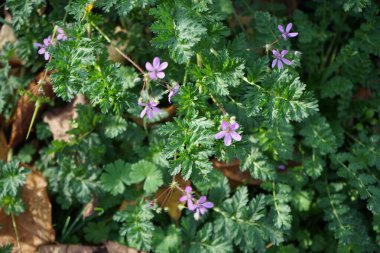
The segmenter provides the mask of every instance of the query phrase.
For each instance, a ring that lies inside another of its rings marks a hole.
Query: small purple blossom
[[[150,79],[155,80],[159,78],[162,79],[165,77],[165,73],[162,71],[164,70],[168,67],[168,63],[166,62],[160,63],[160,59],[159,57],[155,57],[153,60],[153,64],[149,63],[151,62],[146,62],[145,66],[148,71],[148,76],[149,74]]]
[[[43,44],[39,43],[34,43],[34,46],[38,48],[39,48],[38,53],[39,54],[44,54],[45,61],[50,59],[50,55],[48,51],[46,50],[52,43],[51,35],[43,40]]]
[[[64,31],[61,27],[58,27],[57,32],[58,32],[57,39],[59,41],[64,41],[68,39],[68,38]]]
[[[172,103],[171,98],[177,94],[180,88],[180,86],[177,82],[170,90],[169,92],[168,99],[169,103]]]
[[[280,30],[281,34],[281,36],[285,39],[292,38],[290,37],[295,37],[299,34],[297,32],[293,33],[289,33],[292,27],[292,23],[288,23],[290,24],[287,24],[286,29],[285,31],[284,28],[282,25],[278,25],[278,29]]]
[[[279,69],[283,68],[283,63],[287,65],[291,65],[293,63],[284,57],[288,52],[287,50],[282,50],[280,54],[277,50],[273,50],[272,52],[275,57],[275,58],[272,63],[271,67],[274,68],[276,65],[277,63],[277,66]]]
[[[237,123],[233,123],[231,124],[223,120],[220,127],[222,131],[221,131],[215,135],[215,139],[220,139],[224,137],[224,142],[226,146],[230,146],[233,138],[235,141],[239,141],[241,140],[241,136],[235,131],[239,128],[239,124]]]
[[[188,207],[190,211],[194,212],[194,218],[197,220],[199,220],[200,216],[204,215],[206,213],[207,209],[210,209],[214,207],[214,204],[211,202],[206,202],[207,198],[206,196],[201,196],[198,201],[196,201],[192,207],[193,208]]]
[[[138,104],[141,106],[145,106],[145,107],[140,114],[140,117],[143,118],[146,113],[149,119],[153,119],[156,113],[157,114],[161,114],[161,110],[157,108],[158,104],[158,102],[154,101],[149,101],[148,103],[144,103],[139,101]]]
[[[286,170],[286,166],[282,164],[277,167],[278,169],[278,170],[282,171]]]
[[[193,198],[192,191],[192,187],[190,186],[186,186],[185,191],[185,195],[181,196],[179,200],[180,202],[184,202],[187,201],[187,205],[189,209],[194,209],[194,205],[192,199]]]

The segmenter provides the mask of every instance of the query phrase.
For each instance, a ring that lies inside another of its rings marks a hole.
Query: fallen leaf
[[[223,173],[226,177],[233,181],[232,183],[244,184],[247,183],[251,185],[260,185],[262,181],[255,179],[253,179],[248,171],[244,171],[244,172],[240,171],[239,166],[240,168],[240,162],[239,160],[235,158],[232,162],[228,164],[223,162],[221,162],[215,159],[212,159],[213,167],[217,169]]]
[[[32,101],[30,97],[26,94],[19,98],[16,110],[11,120],[12,124],[12,128],[9,143],[9,147],[13,148],[25,141],[25,138],[29,128],[32,118],[35,107],[35,101]],[[54,98],[54,94],[50,80],[48,73],[42,86],[42,90],[39,90],[38,81],[44,77],[44,71],[39,74],[36,77],[28,86],[27,90],[34,96],[38,97],[44,95],[49,98]]]
[[[51,206],[46,189],[47,183],[41,173],[33,170],[28,176],[25,184],[22,190],[22,198],[26,206],[25,212],[16,217],[17,228],[23,253],[32,253],[37,252],[39,246],[51,242],[55,241],[55,232],[52,225],[52,217]],[[10,244],[17,245],[15,234],[12,224],[11,218],[2,211],[0,211],[0,220],[2,227],[0,230],[0,245]],[[13,252],[19,252],[17,246],[13,248]],[[22,165],[25,167],[30,167],[28,166]]]
[[[86,104],[87,102],[84,96],[80,94],[64,108],[58,108],[46,113],[43,119],[44,122],[48,124],[51,132],[52,132],[54,140],[58,140],[69,141],[71,136],[67,133],[71,128],[70,122],[74,119],[78,117],[75,109],[76,105],[81,104]]]
[[[5,135],[2,129],[0,127],[0,160],[5,161],[7,160],[8,150],[9,150],[8,147]]]
[[[107,252],[112,253],[145,253],[144,251],[140,251],[115,242],[108,241],[104,243],[107,250]]]
[[[179,202],[179,198],[184,194],[181,191],[176,188],[172,188],[169,186],[167,187],[162,187],[156,192],[155,197],[156,200],[159,205],[163,208],[167,208],[167,211],[170,217],[178,223],[180,217],[182,212],[181,211],[178,207]],[[186,186],[190,186],[190,181],[185,181],[180,174],[176,175],[175,179],[178,183],[180,188],[185,189]]]
[[[6,43],[13,43],[17,40],[16,39],[15,33],[12,27],[7,25],[8,24],[4,23],[1,28],[0,31],[0,51],[1,51]],[[9,62],[10,62],[11,65],[14,66],[22,65],[22,62],[20,58],[15,55],[17,54],[13,54]],[[11,24],[12,23],[12,19],[10,14],[8,13],[10,12],[4,11],[5,21]]]
[[[41,246],[39,249],[39,253],[145,253],[145,252],[137,250],[115,242],[108,241],[103,244],[105,245],[96,246],[74,245],[66,245],[62,244],[48,245]]]
[[[108,46],[109,61],[110,60],[114,62],[118,62],[122,64],[124,64],[126,60],[119,52],[118,53],[115,47],[116,47],[120,50],[123,51],[125,50],[127,46],[127,42],[124,40],[123,39],[121,46],[120,43],[120,39],[116,40],[112,40],[111,45]],[[127,34],[127,30],[117,25],[114,31],[114,34],[122,33]]]

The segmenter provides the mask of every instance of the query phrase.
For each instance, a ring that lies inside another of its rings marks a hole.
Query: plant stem
[[[13,228],[15,232],[16,239],[18,247],[20,253],[22,253],[22,250],[19,237],[16,221],[14,216],[13,212],[11,212],[11,216]]]
[[[123,57],[129,62],[138,70],[144,75],[145,75],[145,73],[139,65],[134,62],[131,58],[124,53],[117,47],[113,45],[112,41],[97,25],[92,22],[90,24],[96,29],[109,44]]]
[[[210,96],[213,101],[222,112],[225,116],[227,113],[224,108],[220,105],[211,93],[209,94]]]

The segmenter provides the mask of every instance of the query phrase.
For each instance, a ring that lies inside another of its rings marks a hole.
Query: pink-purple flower
[[[48,47],[52,44],[52,40],[51,35],[43,40],[43,44],[39,43],[34,43],[34,46],[38,48],[39,48],[38,53],[39,54],[44,54],[45,61],[50,59],[50,55],[48,51],[47,50]]]
[[[278,29],[280,30],[281,34],[281,36],[285,39],[292,38],[290,37],[295,37],[299,34],[297,32],[293,33],[290,33],[290,31],[292,27],[292,23],[288,23],[290,24],[287,24],[285,31],[284,28],[282,25],[278,25]]]
[[[67,36],[64,31],[61,27],[58,27],[57,32],[58,32],[57,39],[59,41],[63,41],[67,40],[68,37]]]
[[[205,196],[201,196],[194,204],[193,200],[192,187],[188,185],[185,189],[185,195],[181,196],[179,200],[181,202],[187,201],[187,206],[189,210],[190,211],[194,213],[194,218],[197,220],[203,215],[206,213],[207,209],[210,209],[214,207],[214,204],[211,202],[207,202],[207,197]]]
[[[180,202],[184,202],[187,201],[187,205],[189,209],[193,209],[194,205],[192,199],[193,198],[192,191],[192,187],[190,186],[186,186],[185,191],[185,195],[181,196],[179,200]]]
[[[159,57],[155,57],[153,60],[153,64],[152,64],[149,62],[146,63],[145,66],[148,71],[148,76],[149,74],[150,79],[155,80],[159,78],[159,79],[163,79],[165,77],[165,73],[162,71],[164,70],[168,67],[168,63],[166,62],[161,63]]]
[[[274,68],[276,65],[277,63],[277,67],[280,69],[283,68],[283,63],[287,65],[291,65],[293,63],[284,57],[288,52],[287,50],[282,50],[281,53],[276,50],[273,50],[272,52],[275,57],[275,58],[272,63],[271,67]]]
[[[168,99],[169,103],[172,103],[171,98],[177,94],[180,88],[180,86],[177,82],[169,91]]]
[[[235,141],[239,141],[241,140],[241,136],[235,131],[239,128],[239,124],[235,122],[235,123],[230,124],[229,122],[223,121],[222,122],[220,126],[221,130],[221,131],[215,135],[215,139],[219,139],[224,138],[224,142],[226,146],[230,146],[233,138]]]
[[[200,216],[204,215],[206,213],[207,209],[210,209],[214,207],[214,204],[211,202],[205,202],[207,201],[207,197],[205,196],[201,196],[194,204],[192,207],[193,208],[188,207],[190,211],[194,212],[194,218],[197,220],[199,220]]]
[[[156,114],[161,114],[161,110],[157,108],[158,104],[158,102],[154,101],[149,101],[146,103],[140,102],[139,100],[138,104],[141,106],[145,106],[145,107],[140,114],[141,119],[142,118],[146,115],[145,114],[147,115],[149,119],[153,119]]]

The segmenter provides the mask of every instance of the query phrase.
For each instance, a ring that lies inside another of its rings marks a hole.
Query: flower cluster
[[[45,60],[49,60],[50,58],[50,54],[47,50],[47,48],[51,45],[53,45],[53,38],[50,36],[46,37],[48,38],[43,39],[43,43],[34,43],[35,48],[39,48],[38,53],[39,54],[41,55],[44,54],[44,58]],[[57,38],[58,41],[64,41],[68,39],[67,35],[65,33],[61,27],[58,27],[57,30],[58,33]]]
[[[277,64],[278,69],[282,69],[283,68],[283,64],[290,65],[293,63],[284,57],[288,52],[287,50],[283,50],[280,52],[277,50],[272,50],[273,55],[275,59],[273,61],[271,67],[274,68]],[[284,28],[282,25],[278,25],[278,28],[281,33],[281,37],[286,40],[289,38],[295,37],[299,35],[298,34],[297,32],[293,32],[291,33],[290,31],[293,25],[292,23],[288,23],[285,29]]]
[[[148,72],[147,77],[150,77],[144,81],[149,83],[149,80],[155,80],[159,81],[159,79],[163,79],[165,76],[164,70],[168,67],[168,62],[162,62],[161,64],[161,59],[158,57],[154,57],[153,61],[152,63],[148,62],[146,62],[145,67]],[[143,103],[139,101],[138,105],[142,106],[146,106],[140,114],[141,119],[142,117],[143,119],[146,114],[148,118],[149,119],[153,119],[156,114],[161,114],[161,110],[157,108],[159,102],[155,101],[148,101],[147,103]],[[180,86],[177,82],[171,87],[167,86],[168,98],[169,103],[172,103],[171,99],[174,96],[179,92]]]
[[[207,211],[207,209],[210,209],[214,207],[214,204],[211,202],[207,202],[207,198],[206,196],[202,196],[197,200],[196,201],[193,197],[192,188],[191,186],[187,186],[185,189],[185,195],[181,196],[179,200],[181,202],[187,202],[187,206],[190,211],[194,213],[194,218],[199,221],[200,216],[204,215]]]

